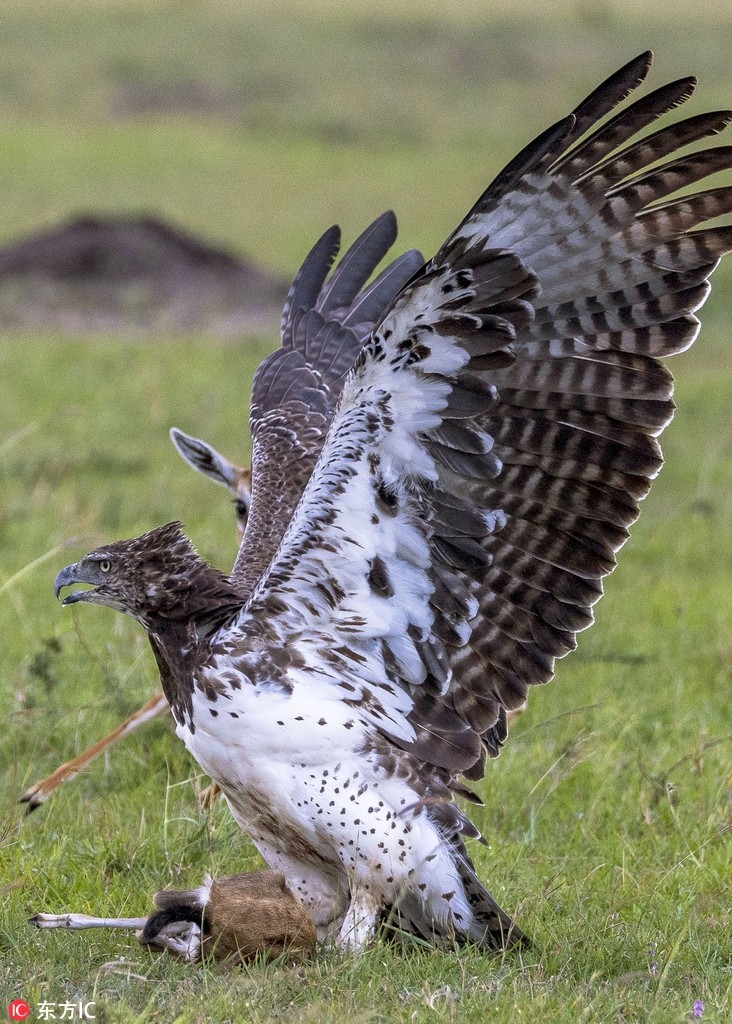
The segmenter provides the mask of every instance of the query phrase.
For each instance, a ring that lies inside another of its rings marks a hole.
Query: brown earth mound
[[[46,231],[0,249],[0,328],[54,329],[66,332],[113,331],[158,332],[165,329],[234,335],[258,329],[275,330],[287,289],[287,282],[225,250],[210,245],[155,218],[81,216],[58,228]]]

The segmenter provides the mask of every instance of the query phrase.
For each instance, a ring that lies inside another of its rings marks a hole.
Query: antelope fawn
[[[214,880],[207,877],[199,888],[185,891],[164,890],[155,894],[154,902],[158,910],[146,918],[101,918],[71,913],[55,915],[38,913],[29,922],[42,929],[61,928],[76,930],[98,927],[133,929],[141,945],[168,952],[188,962],[210,959],[235,965],[262,958],[268,961],[284,955],[291,963],[307,957],[315,952],[316,934],[314,922],[299,900],[288,887],[283,874],[275,871],[260,871],[229,876]]]

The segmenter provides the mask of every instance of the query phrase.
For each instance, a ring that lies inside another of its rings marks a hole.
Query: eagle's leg
[[[337,940],[338,946],[344,951],[355,951],[362,950],[374,939],[381,916],[381,900],[366,888],[355,888],[351,895],[351,901],[343,921]]]
[[[306,864],[282,850],[278,843],[257,837],[254,844],[270,868],[283,873],[292,892],[296,895],[315,922],[318,941],[329,943],[336,941],[343,919],[344,911],[348,903],[348,886],[346,876],[333,871],[328,865]],[[247,820],[237,813],[236,803],[226,796],[235,818],[245,831],[250,832],[252,827]]]

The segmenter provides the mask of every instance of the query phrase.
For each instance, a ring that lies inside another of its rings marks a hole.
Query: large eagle
[[[328,308],[355,301],[341,277],[339,302],[328,303],[327,271],[338,242],[335,229],[323,236],[291,290],[284,323],[313,318],[304,330],[284,329],[282,348],[259,367],[252,411],[254,454],[250,518],[231,577],[226,577],[199,557],[176,523],[100,548],[60,572],[54,585],[91,584],[63,601],[103,604],[135,617],[147,630],[181,739],[223,791],[233,814],[272,868],[283,871],[319,926],[346,947],[363,947],[386,917],[422,938],[506,946],[523,936],[477,878],[463,839],[479,833],[454,798],[472,796],[462,779],[479,779],[506,737],[506,713],[524,704],[530,684],[545,683],[584,627],[662,460],[657,437],[672,417],[672,377],[659,360],[691,345],[716,260],[732,247],[732,227],[694,228],[732,210],[732,187],[667,197],[732,163],[728,147],[675,156],[680,148],[721,131],[732,114],[706,113],[630,140],[693,93],[694,79],[677,80],[604,119],[646,77],[652,55],[632,60],[502,170],[433,258],[413,272],[355,353],[341,321],[328,326]],[[337,405],[308,367],[294,336],[330,346]]]

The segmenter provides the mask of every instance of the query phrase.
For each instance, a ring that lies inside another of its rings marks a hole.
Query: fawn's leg
[[[126,736],[151,719],[164,713],[169,708],[163,693],[158,693],[119,726],[102,739],[76,757],[59,766],[52,774],[29,787],[18,800],[27,803],[29,813],[45,802],[52,793],[64,783],[71,780],[98,756]]]

